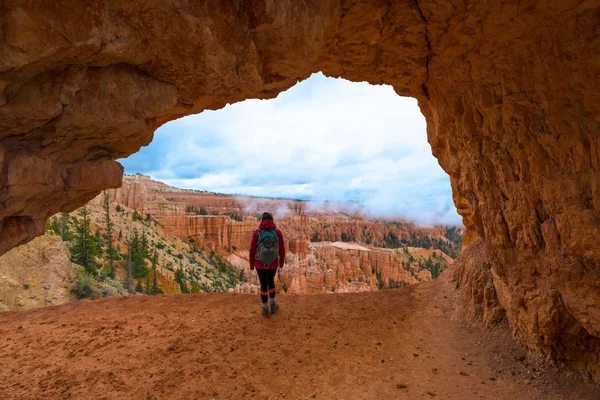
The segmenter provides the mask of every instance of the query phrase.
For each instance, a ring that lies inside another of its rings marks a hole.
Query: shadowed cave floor
[[[166,399],[255,399],[340,399],[600,399],[600,388],[582,380],[567,369],[541,363],[510,336],[506,325],[490,331],[468,323],[457,306],[457,293],[445,276],[432,282],[399,289],[372,293],[300,296],[280,296],[281,311],[268,320],[260,316],[258,296],[235,294],[185,295],[152,297],[134,296],[73,303],[25,312],[0,313],[0,399],[74,398],[117,399],[127,398]]]

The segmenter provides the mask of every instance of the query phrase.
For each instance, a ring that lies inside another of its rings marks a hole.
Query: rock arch
[[[504,311],[516,336],[549,355],[563,357],[600,380],[600,122],[600,2],[568,0],[537,2],[465,2],[457,4],[436,0],[383,1],[309,0],[151,0],[131,2],[100,0],[77,2],[62,0],[4,0],[0,5],[0,182],[0,254],[43,233],[45,218],[55,212],[72,210],[95,196],[101,189],[120,186],[122,169],[113,159],[129,155],[151,141],[154,129],[167,121],[248,98],[270,98],[317,71],[351,80],[391,84],[398,94],[417,98],[428,123],[428,138],[434,154],[451,178],[455,203],[468,229],[467,248],[454,274],[473,313],[495,320]]]

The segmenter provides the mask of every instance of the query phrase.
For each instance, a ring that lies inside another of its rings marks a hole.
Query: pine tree
[[[185,281],[184,277],[185,275],[182,266],[180,265],[178,269],[175,272],[175,281],[179,284],[181,293],[189,293],[189,290]]]
[[[152,282],[151,286],[148,277],[147,292],[148,294],[153,295],[163,294],[164,292],[160,286],[158,285],[157,272],[158,255],[155,247],[154,252],[152,259]]]
[[[160,288],[158,284],[157,273],[157,268],[158,256],[155,249],[153,258],[152,269],[153,275],[152,290],[152,294],[156,295],[162,293],[162,289]]]
[[[115,271],[114,262],[115,254],[113,246],[113,236],[112,238],[114,224],[112,223],[110,213],[110,204],[108,194],[105,190],[103,196],[102,207],[104,211],[104,216],[106,227],[105,241],[107,256],[108,256],[109,264],[108,274],[111,278],[115,278]]]
[[[46,233],[53,235],[59,235],[63,241],[67,241],[71,240],[71,237],[69,223],[69,215],[65,213],[61,213],[60,219],[55,216],[50,219],[46,222]]]
[[[72,262],[83,266],[86,272],[95,275],[97,271],[97,266],[94,259],[98,256],[97,238],[91,232],[89,215],[87,207],[83,206],[78,212],[78,214],[81,218],[81,220],[75,219],[74,224],[75,230],[73,240],[73,245],[71,251],[71,258]]]
[[[127,243],[128,247],[128,252],[127,273],[127,290],[130,294],[132,290],[131,282],[132,276],[132,256],[131,258],[132,253],[131,240],[131,236],[130,234],[130,238]]]
[[[130,234],[130,238],[127,244],[128,245],[131,261],[130,265],[132,277],[139,280],[147,277],[149,271],[146,262],[146,258],[149,258],[148,240],[144,231],[140,236],[138,229],[134,228]]]
[[[58,233],[58,220],[56,216],[52,218],[47,220],[46,223],[46,234],[53,235],[57,235]]]

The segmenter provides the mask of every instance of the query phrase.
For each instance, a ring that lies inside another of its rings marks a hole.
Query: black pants
[[[262,303],[267,303],[269,297],[274,300],[275,296],[275,284],[274,280],[276,273],[277,269],[260,269],[256,268],[260,283],[260,292]]]

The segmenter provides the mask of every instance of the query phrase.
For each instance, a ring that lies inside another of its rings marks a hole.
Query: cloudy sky
[[[208,111],[167,123],[156,131],[153,143],[128,158],[121,160],[127,174],[142,173],[173,186],[227,193],[297,198],[310,200],[349,201],[358,202],[366,212],[378,216],[404,216],[425,224],[461,222],[452,202],[449,179],[432,155],[426,136],[426,124],[415,99],[400,97],[388,86],[376,86],[325,77],[321,74],[316,74],[271,100],[249,100],[231,105],[217,111]]]

